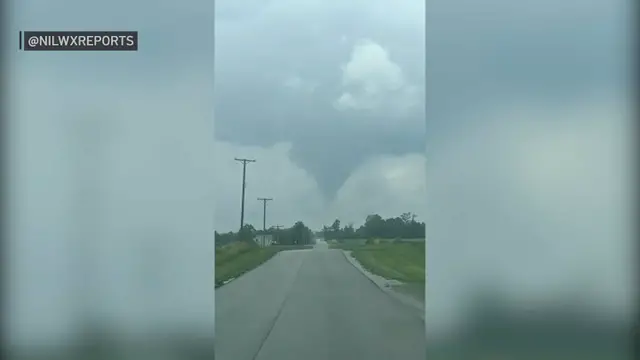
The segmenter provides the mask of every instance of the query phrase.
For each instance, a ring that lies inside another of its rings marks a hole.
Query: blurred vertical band
[[[213,227],[213,3],[191,2],[201,8],[177,8],[149,17],[147,6],[117,0],[96,13],[94,5],[68,1],[53,4],[4,0],[2,22],[2,92],[3,161],[3,226],[4,344],[9,359],[214,359],[214,320]],[[17,51],[17,31],[24,29],[61,30],[68,29],[122,30],[141,29],[141,51],[136,53],[80,52],[57,53]],[[184,29],[165,26],[178,18],[187,19]],[[201,46],[187,43],[196,32]]]
[[[635,84],[631,84],[637,39],[629,26],[636,2],[621,0],[512,2],[507,0],[484,1],[427,1],[427,101],[428,147],[427,286],[426,315],[428,359],[630,359],[638,338],[632,336],[637,317],[636,198],[636,161]]]

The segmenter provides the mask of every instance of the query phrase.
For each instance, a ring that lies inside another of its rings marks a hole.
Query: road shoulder
[[[252,271],[267,262],[280,252],[284,251],[303,250],[307,250],[313,248],[309,245],[275,245],[264,247],[259,247],[254,245],[241,242],[236,242],[216,249],[215,266],[215,287],[216,289],[234,281],[245,274]]]
[[[404,285],[402,282],[395,280],[391,280],[372,273],[368,271],[351,255],[351,251],[347,250],[341,250],[347,261],[384,292],[393,298],[414,310],[420,317],[423,321],[425,318],[425,303],[407,294],[396,290],[400,287]]]

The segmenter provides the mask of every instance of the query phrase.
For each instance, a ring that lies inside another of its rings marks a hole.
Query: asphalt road
[[[425,345],[425,326],[423,321],[416,313],[382,291],[347,261],[340,250],[330,250],[325,243],[320,243],[312,250],[295,250],[282,252],[257,269],[216,290],[216,309],[215,342],[216,360],[351,360],[356,359],[379,360],[424,360],[426,356]]]

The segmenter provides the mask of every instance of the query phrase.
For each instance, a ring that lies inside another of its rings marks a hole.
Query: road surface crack
[[[287,301],[290,297],[291,292],[299,278],[299,273],[306,259],[306,255],[300,262],[298,266],[293,280],[289,288],[286,293],[285,297],[277,311],[276,315],[271,322],[268,329],[260,343],[260,345],[257,350],[255,354],[252,358],[252,360],[256,360],[263,348],[276,325],[286,305]]]

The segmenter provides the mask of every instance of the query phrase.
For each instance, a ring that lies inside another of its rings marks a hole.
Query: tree
[[[408,224],[413,221],[414,218],[412,213],[410,212],[404,212],[400,217],[404,224]]]
[[[330,240],[332,239],[331,228],[326,226],[327,225],[323,225],[323,231],[322,229],[324,239],[326,240]]]
[[[215,242],[215,246],[223,246],[235,241],[242,241],[249,242],[252,244],[256,243],[253,240],[256,233],[256,229],[250,224],[245,224],[241,230],[237,232],[218,233],[217,231],[214,232]]]
[[[354,238],[356,237],[356,233],[354,229],[353,223],[350,223],[346,226],[345,226],[341,232],[340,237],[341,238],[345,239]]]
[[[415,221],[416,215],[410,212],[404,212],[401,216],[384,219],[379,214],[372,214],[366,217],[364,224],[356,230],[351,223],[338,231],[335,230],[334,225],[340,224],[337,219],[331,227],[324,226],[325,238],[338,240],[345,239],[366,238],[370,239],[375,238],[384,238],[388,239],[399,238],[425,238],[425,223]]]
[[[307,230],[305,225],[301,221],[297,221],[292,228],[293,238],[293,244],[307,244],[306,239],[307,241]]]
[[[255,228],[250,224],[245,224],[242,229],[238,232],[238,236],[237,237],[239,241],[253,242],[253,239],[256,232]]]
[[[313,231],[309,228],[301,221],[297,221],[291,228],[283,229],[277,232],[278,244],[289,245],[307,245],[312,243],[313,239]]]
[[[365,237],[369,238],[378,237],[382,237],[384,232],[385,222],[380,215],[376,214],[371,215],[367,215],[364,226],[364,233]]]
[[[342,238],[341,234],[342,232],[340,226],[341,223],[339,219],[336,219],[330,227],[324,226],[323,227],[324,238],[327,240],[337,240]]]
[[[232,242],[236,239],[236,233],[232,232],[222,233],[218,233],[218,231],[214,232],[215,240],[215,245],[218,246],[223,246],[228,244]]]
[[[336,233],[340,231],[340,225],[341,223],[339,219],[336,219],[333,223],[331,227],[332,231],[336,232]]]

